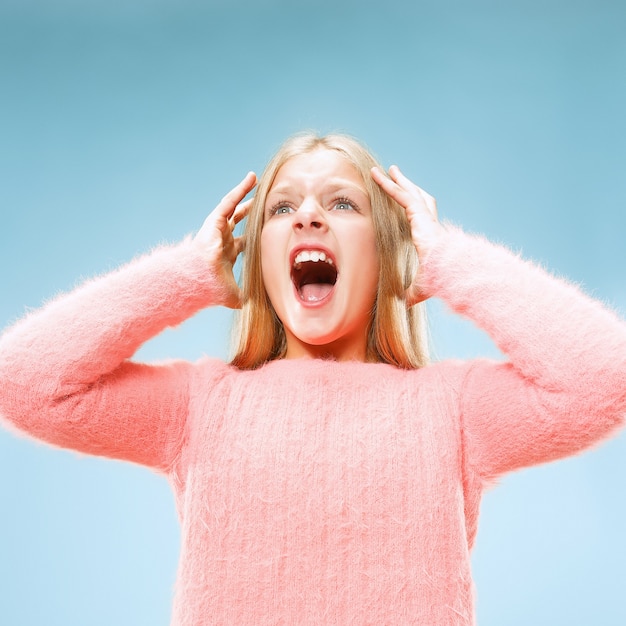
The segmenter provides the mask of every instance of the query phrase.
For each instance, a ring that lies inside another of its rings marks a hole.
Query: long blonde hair
[[[284,357],[287,349],[285,331],[270,302],[263,283],[261,267],[261,232],[263,228],[265,201],[279,170],[290,158],[322,149],[336,151],[344,157],[356,168],[363,180],[370,199],[379,261],[379,279],[377,295],[369,329],[366,359],[371,362],[382,362],[409,369],[424,367],[428,359],[426,323],[424,304],[406,307],[404,293],[416,272],[418,261],[404,210],[394,201],[389,198],[371,178],[370,170],[379,164],[364,146],[349,136],[338,134],[321,136],[311,133],[295,135],[286,141],[267,165],[260,179],[245,228],[246,245],[242,269],[243,307],[237,314],[234,337],[236,342],[235,355],[230,363],[241,369],[254,369],[269,361]]]

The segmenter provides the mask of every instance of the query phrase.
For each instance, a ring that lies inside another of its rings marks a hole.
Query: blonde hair
[[[281,147],[266,167],[260,179],[245,228],[246,245],[242,269],[243,307],[237,314],[234,337],[237,343],[232,364],[241,369],[254,369],[269,361],[284,357],[287,347],[284,329],[271,304],[264,286],[261,268],[261,232],[263,228],[265,201],[279,170],[290,158],[322,149],[336,151],[344,157],[356,168],[363,180],[370,199],[379,261],[379,278],[377,295],[368,332],[367,361],[388,363],[403,368],[412,369],[424,366],[428,359],[426,323],[424,304],[406,307],[404,293],[416,273],[418,261],[404,210],[394,201],[389,198],[371,178],[370,169],[379,164],[365,147],[353,138],[339,134],[319,136],[310,132],[291,137]]]

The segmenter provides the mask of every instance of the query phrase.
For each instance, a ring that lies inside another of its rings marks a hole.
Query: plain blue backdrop
[[[626,36],[626,4],[618,0],[419,1],[288,0],[133,0],[0,0],[0,325],[4,325],[86,277],[108,270],[163,241],[175,241],[198,228],[220,197],[250,169],[259,171],[281,141],[298,130],[345,131],[365,140],[387,166],[394,162],[437,198],[441,216],[504,243],[574,281],[624,314],[626,307]],[[168,625],[180,532],[166,481],[137,466],[85,457],[36,444],[2,430],[0,434],[0,622],[9,626]],[[626,436],[622,436],[583,456],[511,475],[485,497],[473,561],[479,626],[626,624],[626,505]],[[212,309],[144,346],[138,356],[146,360],[228,354],[229,311]],[[437,357],[499,356],[489,339],[433,302],[429,307]]]

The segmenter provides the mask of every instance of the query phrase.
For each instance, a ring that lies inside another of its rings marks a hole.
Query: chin
[[[297,340],[304,344],[316,347],[318,348],[326,346],[330,346],[340,340],[341,340],[341,336],[322,334],[301,333],[299,334],[293,333]]]

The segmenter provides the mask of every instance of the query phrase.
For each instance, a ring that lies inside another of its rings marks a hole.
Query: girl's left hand
[[[410,226],[412,240],[416,248],[420,262],[423,263],[431,249],[433,249],[444,234],[445,230],[438,220],[436,202],[434,198],[403,175],[398,166],[392,165],[389,169],[389,176],[387,176],[377,167],[372,168],[372,178],[389,196],[405,209],[406,215]],[[429,294],[424,293],[420,287],[419,270],[406,291],[406,300],[407,306],[412,306],[428,298]]]

